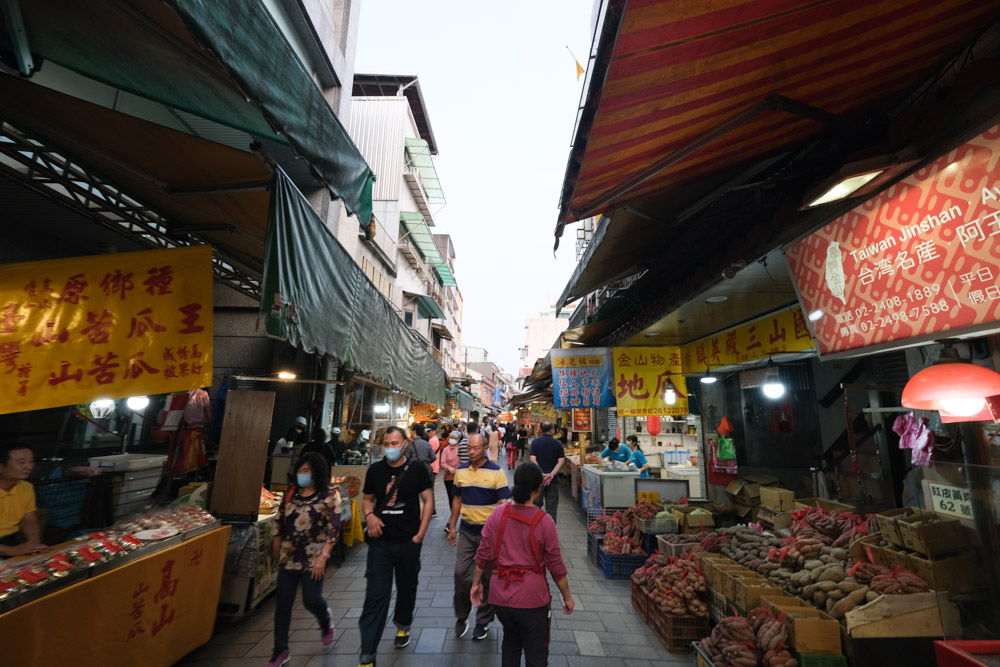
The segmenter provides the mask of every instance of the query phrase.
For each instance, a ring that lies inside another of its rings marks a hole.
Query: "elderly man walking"
[[[482,529],[493,510],[500,504],[507,501],[510,496],[506,475],[497,463],[486,459],[486,441],[479,433],[469,436],[468,450],[469,461],[459,466],[454,479],[452,511],[449,524],[448,541],[453,546],[458,546],[454,574],[455,589],[453,603],[457,619],[455,629],[457,638],[467,634],[472,606],[470,595],[475,568],[475,555],[481,540]],[[475,641],[488,637],[488,627],[495,615],[493,606],[485,602],[477,608],[475,628],[472,637]],[[459,515],[462,521],[459,530],[455,530]],[[484,577],[484,586],[488,586],[489,576]],[[484,594],[484,600],[488,600],[488,589]]]

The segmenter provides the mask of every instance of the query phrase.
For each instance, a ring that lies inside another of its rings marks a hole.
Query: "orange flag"
[[[585,70],[584,69],[576,59],[574,57],[574,61],[576,66],[577,79],[579,80],[580,76],[584,74]]]

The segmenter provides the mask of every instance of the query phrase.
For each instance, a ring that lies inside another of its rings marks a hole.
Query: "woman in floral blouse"
[[[275,531],[272,547],[278,570],[274,636],[274,651],[267,667],[278,667],[289,662],[288,639],[292,608],[294,604],[297,590],[301,584],[304,605],[316,618],[319,624],[323,645],[329,645],[334,639],[334,625],[331,612],[322,594],[322,584],[326,565],[339,536],[341,499],[339,489],[329,489],[330,469],[323,455],[309,451],[298,460],[295,467],[296,481],[287,491],[275,519]]]

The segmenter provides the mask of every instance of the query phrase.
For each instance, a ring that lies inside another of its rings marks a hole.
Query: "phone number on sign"
[[[949,312],[952,306],[947,300],[941,299],[930,303],[909,307],[905,307],[891,312],[884,306],[876,311],[884,314],[876,315],[871,319],[860,319],[868,315],[868,306],[863,306],[855,310],[858,317],[857,326],[863,333],[876,328],[885,327],[897,322],[921,319],[933,315]]]

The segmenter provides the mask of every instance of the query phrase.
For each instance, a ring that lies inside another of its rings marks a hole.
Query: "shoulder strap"
[[[499,568],[499,545],[503,544],[503,540],[507,521],[510,518],[529,526],[529,539],[535,559],[535,565],[533,571],[539,574],[542,574],[542,566],[541,549],[535,534],[535,528],[545,516],[545,511],[536,507],[536,514],[529,520],[516,513],[511,512],[512,503],[507,503],[504,507],[503,513],[500,520],[500,525],[496,541],[497,547],[494,558],[494,566]]]
[[[373,512],[377,515],[381,514],[388,500],[395,492],[410,466],[411,460],[404,464],[403,470],[396,476],[395,480],[386,495],[376,505],[373,509]]]

